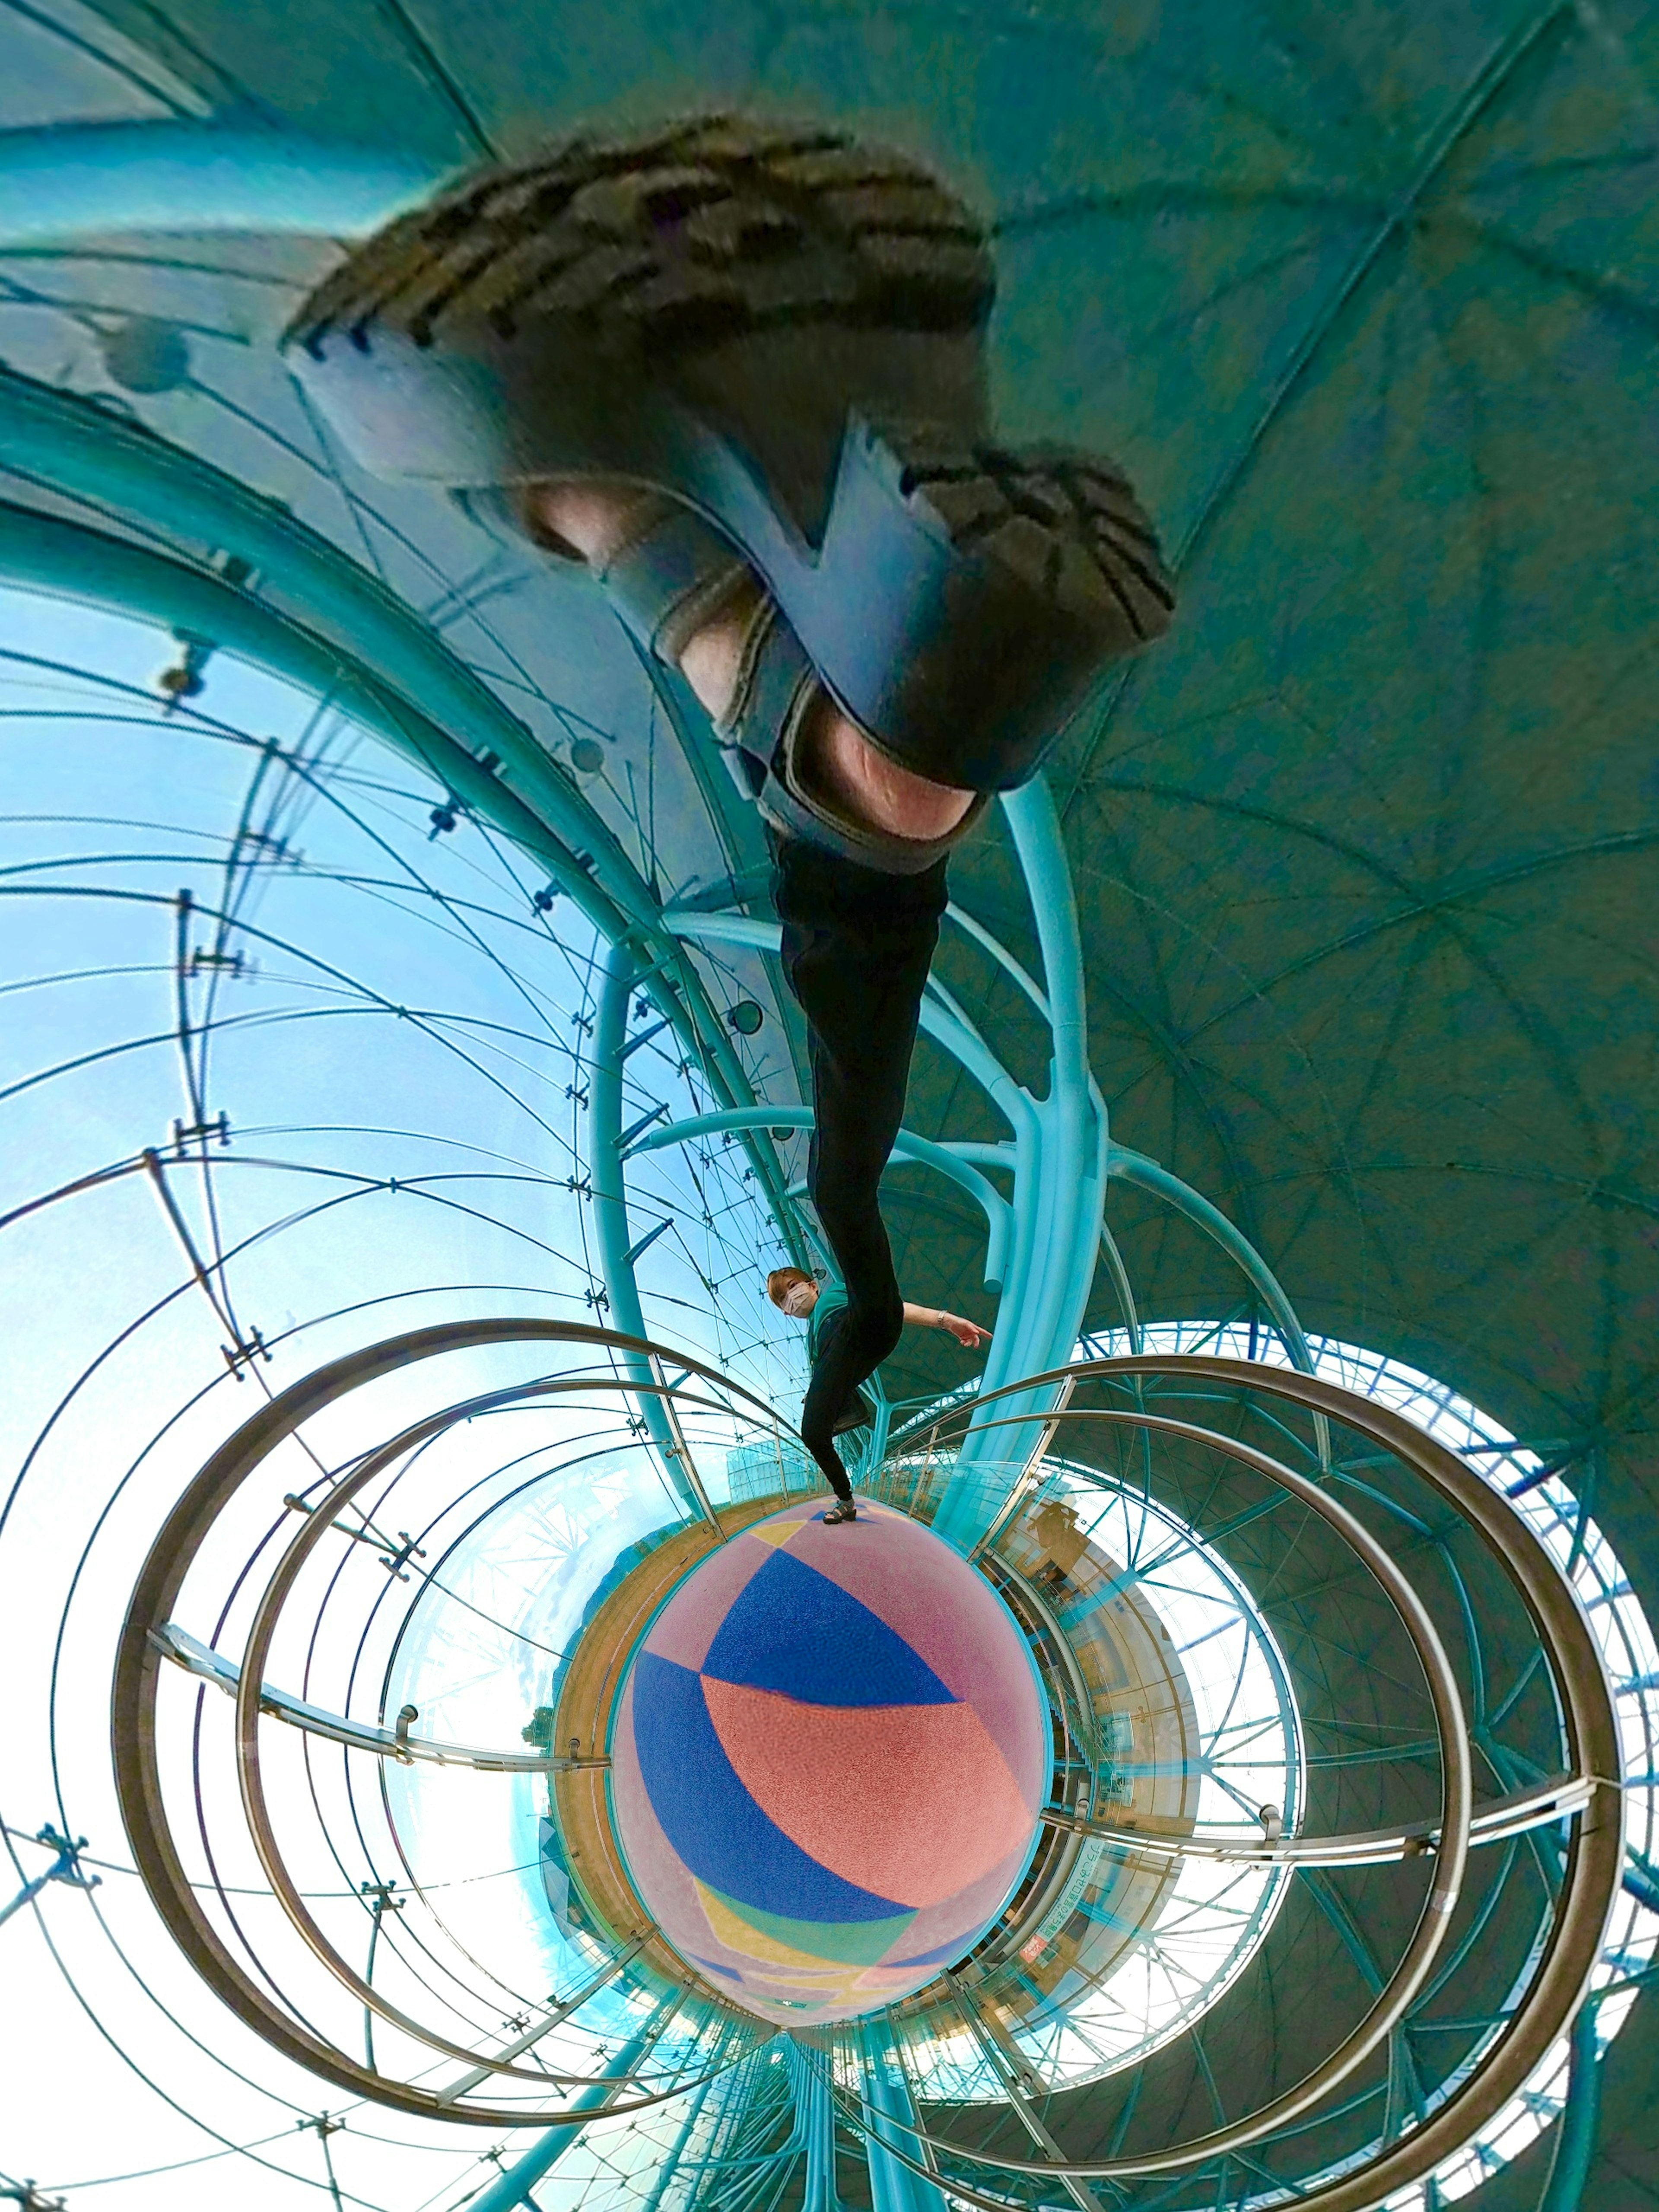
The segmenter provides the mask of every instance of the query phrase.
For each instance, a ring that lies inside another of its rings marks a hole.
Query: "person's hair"
[[[817,1287],[815,1278],[802,1269],[791,1266],[772,1270],[766,1278],[767,1296],[774,1304],[781,1310],[786,1297],[797,1285],[803,1285],[814,1289]]]

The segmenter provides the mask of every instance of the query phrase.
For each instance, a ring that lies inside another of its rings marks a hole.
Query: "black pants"
[[[809,1158],[807,1186],[848,1293],[848,1308],[828,1324],[819,1344],[800,1423],[804,1440],[838,1496],[850,1497],[850,1486],[830,1433],[833,1422],[854,1390],[896,1345],[902,1324],[902,1302],[878,1201],[878,1185],[900,1125],[921,997],[946,900],[945,860],[919,876],[900,877],[873,872],[797,840],[775,836],[775,891],[786,977],[806,1018],[816,1125]]]

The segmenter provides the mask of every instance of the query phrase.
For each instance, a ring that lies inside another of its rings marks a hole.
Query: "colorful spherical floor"
[[[846,2019],[884,2007],[936,1978],[996,1917],[1030,1856],[1051,1757],[1047,1707],[1017,1625],[989,1584],[947,1544],[897,1510],[865,1504],[856,1523],[826,1528],[821,1499],[772,1516],[726,1544],[690,1574],[662,1608],[630,1668],[614,1741],[613,1797],[618,1831],[640,1894],[681,1955],[748,2009],[783,2024]]]

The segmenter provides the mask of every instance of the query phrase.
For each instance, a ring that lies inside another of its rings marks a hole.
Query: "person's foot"
[[[827,793],[851,816],[894,836],[927,841],[944,836],[962,821],[975,800],[972,792],[932,782],[885,757],[821,692],[811,708],[801,740]],[[624,485],[551,481],[533,486],[527,496],[532,520],[593,566],[603,568],[628,536],[631,518],[650,497]],[[678,666],[702,704],[718,723],[726,714],[738,689],[750,626],[763,593],[759,581],[751,575],[748,589],[732,599],[678,647]]]
[[[660,119],[623,137],[583,133],[459,179],[361,240],[300,305],[280,343],[295,377],[359,465],[392,479],[447,488],[477,526],[527,536],[556,558],[588,562],[631,637],[684,678],[714,717],[714,739],[735,784],[775,830],[884,875],[922,875],[975,830],[996,794],[1029,783],[1109,662],[1136,652],[1167,629],[1175,599],[1148,517],[1111,459],[1048,441],[1018,449],[997,441],[987,344],[997,280],[990,225],[921,160],[819,124],[723,112]]]
[[[838,1503],[823,1516],[823,1524],[827,1526],[837,1525],[855,1521],[857,1517],[855,1504],[850,1498]]]

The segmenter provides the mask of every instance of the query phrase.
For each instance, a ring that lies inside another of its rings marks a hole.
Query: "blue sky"
[[[261,1382],[277,1389],[331,1355],[400,1329],[471,1312],[596,1318],[581,1092],[593,936],[565,902],[537,914],[538,873],[471,821],[429,835],[442,796],[315,701],[217,654],[198,696],[168,712],[155,680],[178,653],[163,632],[61,601],[0,593],[0,729],[7,795],[0,838],[0,1214],[112,1168],[125,1170],[14,1220],[0,1261],[0,1416],[9,1468],[25,1468],[0,1547],[11,1715],[3,1808],[18,1881],[45,1864],[33,1831],[65,1817],[106,1868],[94,1899],[58,1887],[1,1931],[9,2002],[6,2172],[69,2185],[213,2151],[191,2112],[229,2141],[279,2140],[236,2166],[239,2202],[293,2201],[289,2172],[321,2185],[319,2146],[295,2122],[331,2100],[228,2020],[162,1935],[138,1889],[110,1784],[105,1730],[112,1643],[137,1566],[165,1509],[216,1443],[253,1409],[260,1388],[226,1367],[227,1320],[272,1348]],[[575,1469],[498,1516],[447,1563],[447,1584],[477,1609],[429,1601],[403,1649],[394,1695],[415,1695],[446,1738],[514,1741],[550,1662],[543,1654],[619,1549],[667,1515],[659,1476],[611,1413],[516,1427],[469,1430],[444,1468],[509,1489],[490,1469],[534,1448]],[[635,1176],[633,1234],[674,1215],[640,1268],[649,1327],[795,1409],[801,1340],[764,1302],[759,1267],[781,1253],[735,1148],[707,1162],[656,1153]],[[424,1880],[452,1884],[454,1924],[528,1997],[568,1984],[574,1965],[515,1868],[533,1858],[534,1788],[442,1769],[398,1778],[397,1814]],[[477,2165],[477,2142],[369,2112],[330,2141],[349,2197],[409,2206]],[[680,1114],[708,1103],[668,1039],[630,1056],[628,1119],[659,1098]],[[295,1827],[295,1870],[326,1893],[342,1945],[360,1944],[368,1923],[316,1839]],[[124,2205],[220,2200],[223,2166],[124,2184]],[[147,1146],[215,1285],[219,1310],[195,1282],[151,1173],[131,1166]],[[201,1109],[229,1130],[206,1176],[171,1140]],[[228,1765],[211,1763],[231,1707],[209,1693],[210,1819],[229,1805]],[[416,1387],[386,1389],[348,1426],[355,1441],[416,1403]],[[341,1675],[343,1629],[282,1664]],[[525,1371],[495,1354],[444,1378],[462,1389]],[[195,1694],[181,1676],[163,1701],[167,1728],[187,1728]],[[48,1941],[111,2034],[93,2029]],[[180,1044],[180,944],[191,1066]],[[512,1626],[534,1620],[542,1640],[527,1650]],[[297,1773],[289,1730],[275,1771]]]

